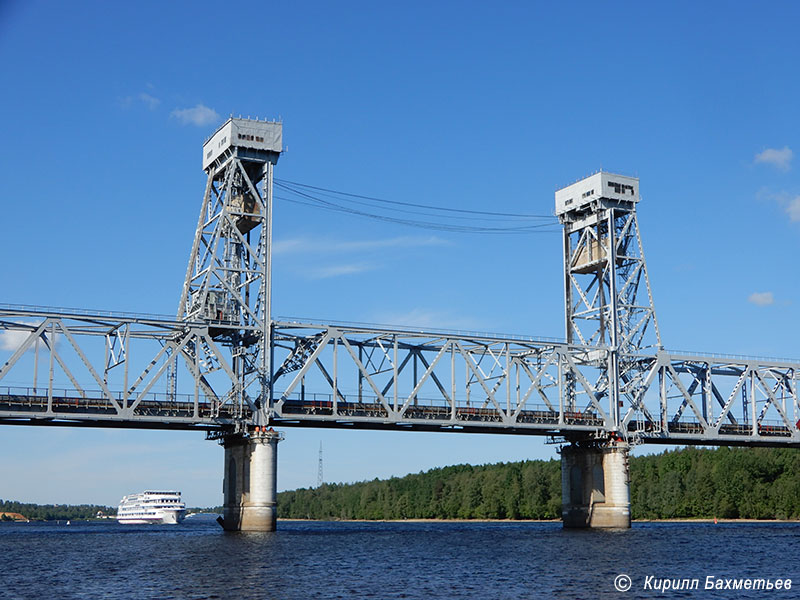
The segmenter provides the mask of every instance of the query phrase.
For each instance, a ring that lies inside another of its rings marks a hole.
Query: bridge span
[[[563,517],[565,526],[626,527],[630,525],[627,455],[631,445],[646,443],[800,447],[800,408],[797,391],[799,361],[671,352],[662,347],[636,215],[639,180],[601,172],[556,192],[556,212],[564,228],[565,340],[352,323],[316,323],[271,316],[272,172],[282,150],[282,125],[269,122],[230,118],[203,146],[207,183],[177,317],[0,305],[0,332],[15,339],[14,349],[0,352],[0,424],[200,430],[225,445],[224,528],[236,530],[274,530],[278,433],[275,428],[299,427],[541,435],[561,443]]]

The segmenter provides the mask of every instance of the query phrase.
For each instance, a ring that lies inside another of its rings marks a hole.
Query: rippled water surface
[[[225,534],[211,518],[194,517],[177,526],[123,526],[113,522],[0,524],[0,598],[194,598],[295,599],[318,598],[644,598],[800,598],[800,523],[642,523],[624,531],[564,531],[559,523],[371,523],[279,522],[279,531],[267,534]],[[705,591],[705,577],[791,579],[798,586],[789,591]],[[662,578],[699,578],[699,590],[662,592],[642,589],[647,576]],[[615,591],[614,578],[623,572],[632,578],[632,587],[626,594]]]

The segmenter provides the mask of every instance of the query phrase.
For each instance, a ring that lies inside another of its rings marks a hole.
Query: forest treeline
[[[560,517],[561,495],[561,477],[560,460],[504,463],[480,466],[456,465],[402,477],[349,484],[325,484],[318,488],[283,492],[278,495],[278,515],[282,518],[318,519],[552,519]],[[790,449],[721,447],[716,449],[688,448],[630,458],[631,507],[633,519],[709,518],[800,519],[800,452]]]
[[[338,519],[555,519],[560,517],[561,495],[561,470],[559,460],[538,460],[477,466],[457,465],[402,477],[349,484],[325,484],[318,488],[283,492],[278,495],[278,517],[325,520]],[[715,449],[689,448],[630,458],[631,506],[633,519],[708,518],[800,519],[800,451],[791,449],[751,448],[722,448]],[[98,511],[114,516],[116,508],[97,505],[43,505],[0,500],[0,512],[19,513],[30,519],[57,520],[94,518]]]
[[[5,501],[0,498],[0,513],[18,513],[31,520],[76,520],[94,518],[100,510],[106,515],[116,515],[116,509],[111,507],[96,505],[43,505],[13,501]],[[9,517],[3,520],[10,520]]]

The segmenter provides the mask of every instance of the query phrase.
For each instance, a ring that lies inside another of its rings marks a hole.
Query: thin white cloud
[[[312,279],[324,279],[343,276],[352,275],[371,270],[375,267],[365,264],[341,264],[315,268],[307,272],[307,276]]]
[[[29,332],[17,330],[9,330],[0,332],[0,349],[13,352],[19,348],[29,336]]]
[[[772,292],[756,292],[751,294],[748,298],[748,302],[749,302],[758,306],[766,306],[774,304],[774,297]]]
[[[273,242],[272,251],[272,255],[295,253],[305,251],[308,240],[301,238],[294,238],[292,239],[281,240]]]
[[[161,100],[147,93],[140,93],[137,98],[151,110],[155,110],[160,104]]]
[[[355,240],[351,241],[316,239],[304,237],[292,238],[278,241],[273,244],[273,254],[328,253],[341,253],[367,251],[389,248],[406,248],[449,245],[449,242],[436,236],[401,236],[397,237],[379,240]]]
[[[456,329],[473,331],[480,328],[474,319],[459,317],[444,311],[433,310],[421,308],[415,308],[409,311],[398,313],[380,313],[372,321],[379,323],[402,326],[435,329]]]
[[[0,332],[0,350],[15,352],[29,337],[31,331],[25,330],[5,330]],[[28,347],[28,351],[33,351],[36,347],[43,348],[45,347],[41,339],[38,339]],[[24,322],[24,324],[34,327],[38,327],[41,323],[29,322]],[[60,337],[56,335],[55,341],[57,345]]]
[[[220,119],[220,115],[214,110],[202,104],[198,104],[192,108],[178,109],[172,110],[171,117],[178,119],[182,123],[188,125],[205,126],[217,123]]]
[[[788,171],[791,167],[791,162],[793,158],[793,151],[787,146],[785,146],[781,149],[768,148],[757,154],[754,159],[754,163],[763,163],[771,165],[783,171]]]
[[[785,192],[772,192],[767,188],[763,188],[757,192],[756,197],[759,201],[773,202],[779,205],[789,217],[790,222],[800,222],[800,195],[795,195]]]
[[[786,211],[789,216],[791,222],[800,222],[800,195],[799,195],[788,201],[786,207]]]
[[[127,110],[132,108],[135,104],[137,105],[142,104],[151,111],[156,110],[161,103],[161,100],[153,95],[148,93],[143,92],[133,96],[126,96],[119,99],[119,103],[120,107]]]

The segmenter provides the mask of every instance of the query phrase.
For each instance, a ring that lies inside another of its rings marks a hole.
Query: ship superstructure
[[[186,515],[185,504],[181,499],[180,491],[145,491],[143,492],[124,496],[120,502],[116,519],[122,524],[176,524],[182,522]]]

